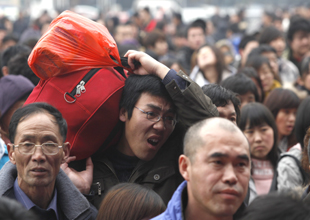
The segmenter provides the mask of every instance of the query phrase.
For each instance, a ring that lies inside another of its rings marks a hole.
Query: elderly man
[[[179,157],[179,168],[180,172],[186,181],[185,181],[178,187],[169,203],[166,211],[153,219],[156,220],[162,219],[189,220],[209,219],[207,220],[231,220],[236,218],[240,211],[244,208],[243,201],[247,193],[249,178],[250,180],[250,158],[249,145],[246,138],[236,125],[226,119],[220,118],[211,118],[199,122],[191,127],[187,132],[184,139],[184,154]]]
[[[69,144],[64,142],[66,138],[67,129],[67,125],[60,112],[53,107],[45,103],[33,103],[17,110],[13,115],[9,127],[9,137],[12,144],[8,144],[10,162],[7,162],[0,171],[0,196],[5,196],[19,201],[26,209],[31,210],[35,213],[42,219],[53,219],[57,220],[74,219],[95,219],[97,213],[96,209],[91,206],[87,200],[72,183],[63,171],[60,171],[60,165],[69,155]]]

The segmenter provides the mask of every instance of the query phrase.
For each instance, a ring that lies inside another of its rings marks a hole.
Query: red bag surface
[[[47,79],[51,77],[70,73],[79,70],[120,66],[121,68],[121,62],[116,44],[106,27],[87,18],[69,11],[65,11],[52,21],[47,32],[40,39],[32,51],[28,59],[28,63],[30,67],[37,76],[42,79]]]
[[[30,95],[24,105],[35,102],[46,102],[52,105],[58,109],[66,120],[68,125],[68,132],[66,141],[70,142],[71,146],[71,151],[70,155],[76,156],[78,160],[86,158],[95,153],[104,142],[118,122],[119,120],[119,103],[125,80],[123,76],[113,68],[105,68],[97,71],[91,70],[84,70],[71,73],[50,78],[46,80],[41,80]],[[111,144],[116,142],[118,138],[114,138]]]

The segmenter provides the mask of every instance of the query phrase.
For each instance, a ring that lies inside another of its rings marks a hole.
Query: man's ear
[[[3,76],[5,76],[9,75],[8,67],[7,66],[3,66],[2,68],[2,72]]]
[[[13,144],[9,143],[8,145],[7,143],[8,154],[9,152],[9,158],[12,164],[16,164],[15,156],[15,152],[14,149]]]
[[[179,161],[179,170],[184,179],[187,181],[189,180],[190,172],[191,163],[189,158],[182,154],[181,156],[180,154]]]
[[[71,143],[67,142],[63,144],[63,160],[66,160],[70,155],[70,144]]]
[[[125,122],[126,121],[128,117],[127,116],[127,110],[124,109],[126,108],[121,108],[119,114],[119,119],[123,122]]]

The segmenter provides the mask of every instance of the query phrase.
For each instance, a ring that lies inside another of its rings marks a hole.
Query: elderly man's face
[[[245,137],[243,136],[241,132],[231,132],[220,129],[216,131],[204,136],[206,142],[205,146],[198,148],[193,158],[193,162],[188,159],[188,166],[185,178],[188,182],[188,205],[199,208],[202,212],[208,213],[210,216],[223,217],[231,216],[235,213],[242,203],[246,195],[250,176],[250,160],[249,147]]]
[[[13,149],[11,146],[10,153],[10,159],[13,164],[16,164],[18,175],[18,184],[25,193],[31,188],[41,187],[54,188],[55,181],[61,165],[65,157],[69,156],[69,150],[65,144],[56,155],[45,155],[42,151],[42,147],[36,147],[35,152],[31,155],[21,154],[17,148]],[[31,115],[23,119],[18,125],[16,131],[16,135],[13,143],[16,145],[23,142],[29,142],[37,144],[35,145],[40,145],[44,143],[56,143],[61,147],[63,144],[63,139],[60,133],[59,128],[53,116],[47,113],[36,113],[38,114]]]

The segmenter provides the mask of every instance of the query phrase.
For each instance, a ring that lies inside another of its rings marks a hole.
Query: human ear
[[[123,122],[125,122],[127,118],[127,110],[126,112],[125,108],[121,108],[119,114],[119,119]]]
[[[65,161],[70,155],[70,144],[71,143],[67,142],[63,144],[63,159],[62,157],[63,161],[64,163]]]
[[[3,76],[5,76],[9,75],[8,68],[7,66],[3,66],[2,69]]]
[[[16,164],[15,155],[15,153],[14,149],[13,144],[9,144],[11,143],[7,144],[7,148],[9,153],[9,158],[12,164]]]
[[[182,154],[181,156],[180,154],[179,161],[179,170],[184,179],[188,181],[189,179],[190,173],[190,169],[189,169],[191,165],[191,163],[189,159],[189,158]]]

